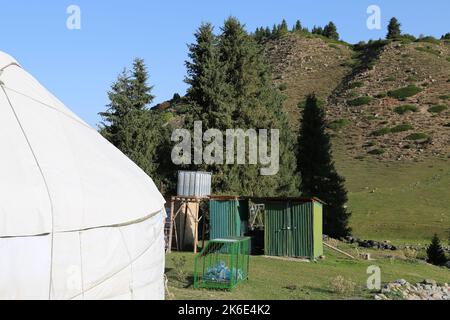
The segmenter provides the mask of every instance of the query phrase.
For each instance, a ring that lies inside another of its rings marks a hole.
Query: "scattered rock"
[[[398,284],[402,285],[402,286],[407,284],[407,281],[403,279],[398,279],[400,280],[396,280],[395,283]]]
[[[375,300],[392,300],[401,298],[407,300],[450,300],[450,289],[447,283],[441,286],[438,285],[436,281],[432,279],[428,279],[416,284],[411,284],[404,279],[399,279],[392,283],[387,284],[382,288],[381,293],[376,294],[374,297]]]
[[[436,286],[436,284],[437,284],[435,280],[431,279],[427,279],[423,281],[422,284]]]

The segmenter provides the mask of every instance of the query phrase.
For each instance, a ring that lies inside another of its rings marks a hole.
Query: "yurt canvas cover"
[[[164,255],[163,214],[164,200],[151,179],[131,161],[55,98],[30,75],[11,57],[0,51],[0,299],[164,299]]]

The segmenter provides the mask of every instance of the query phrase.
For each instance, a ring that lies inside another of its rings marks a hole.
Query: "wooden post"
[[[191,221],[191,218],[194,225],[194,253],[198,253],[198,247],[199,243],[198,239],[199,235],[199,222],[202,220],[199,218],[200,208],[200,202],[206,198],[192,197],[187,197],[175,196],[171,198],[170,224],[169,245],[166,253],[170,253],[172,250],[172,245],[174,233],[175,231],[175,235],[176,247],[179,252],[184,248],[187,220]],[[177,218],[179,214],[184,213],[185,217],[180,217],[180,226],[184,221],[184,225],[178,230],[176,223]],[[195,213],[190,209],[189,203],[196,203]],[[206,225],[203,225],[203,248],[205,244],[205,235]],[[175,209],[176,204],[180,205],[177,211],[175,213]],[[178,235],[178,231],[180,232]]]
[[[202,227],[202,251],[205,247],[205,241],[206,225],[206,219],[204,219]],[[202,217],[203,219],[203,216]]]
[[[194,218],[194,224],[195,222],[194,231],[194,253],[197,254],[198,248],[197,250],[198,240],[198,225],[199,221],[198,219],[199,207],[199,203],[200,202],[196,201],[196,212],[193,218]]]
[[[172,240],[174,228],[174,200],[175,199],[171,198],[171,202],[170,217],[170,225],[169,230],[170,228],[169,235],[169,242],[167,252],[170,253],[171,253],[172,245]]]
[[[189,207],[188,206],[188,202],[187,202],[183,200],[182,202],[184,206],[184,221],[182,233],[183,235],[182,234],[181,246],[181,250],[184,250],[185,246],[185,241],[186,227],[188,216]]]

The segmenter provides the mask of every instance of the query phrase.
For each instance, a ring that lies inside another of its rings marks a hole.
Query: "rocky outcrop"
[[[412,284],[403,279],[401,279],[391,283],[387,284],[382,288],[381,293],[375,295],[374,300],[450,300],[450,288],[448,284],[439,285],[432,279],[425,280],[420,283]]]

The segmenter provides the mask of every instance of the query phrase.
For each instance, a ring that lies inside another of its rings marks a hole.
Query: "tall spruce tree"
[[[445,33],[447,34],[442,35],[441,40],[450,40],[450,33]]]
[[[444,249],[442,248],[441,243],[439,238],[436,233],[432,239],[431,244],[428,246],[427,251],[428,262],[434,265],[440,266],[445,264],[447,260]]]
[[[323,31],[323,35],[328,38],[335,40],[339,40],[339,34],[338,34],[336,25],[332,22],[330,22],[324,27]]]
[[[287,141],[290,134],[286,116],[282,110],[282,97],[271,82],[271,78],[261,49],[254,39],[248,34],[238,20],[230,17],[224,24],[219,37],[215,37],[210,25],[203,25],[196,34],[196,42],[189,46],[190,52],[190,60],[186,63],[188,70],[187,83],[191,86],[188,91],[187,98],[194,112],[191,121],[202,120],[204,130],[211,128],[220,129],[224,134],[227,129],[281,129],[280,145],[280,172],[274,176],[260,176],[259,165],[208,165],[196,166],[195,169],[205,169],[214,172],[213,183],[214,192],[244,195],[291,195],[296,192],[295,159],[292,148],[292,144]]]
[[[284,18],[281,23],[278,27],[278,32],[279,36],[281,36],[287,34],[289,30],[288,29],[288,25],[286,20]]]
[[[388,30],[387,39],[395,39],[400,37],[401,35],[401,25],[397,19],[398,18],[393,17],[390,21],[388,26]]]
[[[331,144],[330,139],[326,131],[326,121],[324,108],[320,107],[317,98],[313,95],[309,95],[306,100],[298,141],[298,145],[297,166],[301,176],[301,191],[304,196],[309,197],[318,197],[326,203],[324,207],[324,231],[327,235],[338,238],[349,235],[351,230],[348,225],[350,214],[346,208],[347,196],[347,192],[344,185],[345,181],[337,172],[332,157]]]
[[[302,25],[300,20],[297,20],[295,26],[294,26],[292,31],[295,32],[301,32],[303,29]]]
[[[154,97],[151,93],[152,87],[147,85],[148,75],[143,59],[136,59],[133,64],[133,68],[131,72],[124,70],[112,86],[108,96],[110,101],[105,112],[99,113],[102,118],[102,122],[100,126],[100,133],[158,182],[157,173],[156,149],[161,138],[160,132],[157,128],[160,120],[159,117],[148,109],[149,104],[153,101]]]
[[[230,89],[231,102],[235,109],[233,113],[233,127],[243,129],[280,129],[280,172],[274,176],[261,176],[259,170],[262,166],[232,166],[228,173],[230,178],[229,187],[234,193],[252,195],[292,195],[296,192],[295,187],[297,182],[293,174],[295,170],[295,161],[292,137],[286,115],[282,108],[283,99],[272,83],[269,69],[261,48],[249,37],[242,24],[236,18],[229,18],[225,23],[220,37],[219,48],[220,59],[225,69],[226,82],[231,85]]]
[[[194,121],[202,121],[205,128],[224,128],[232,123],[231,116],[232,112],[228,97],[229,86],[225,81],[225,77],[222,64],[219,59],[218,44],[218,37],[214,34],[212,25],[208,23],[202,24],[195,34],[195,43],[189,45],[189,60],[186,62],[187,74],[185,81],[189,86],[186,97],[190,107],[187,122],[192,127]]]
[[[312,34],[323,35],[323,31],[324,32],[322,27],[318,26],[320,27],[314,26],[311,32]]]

